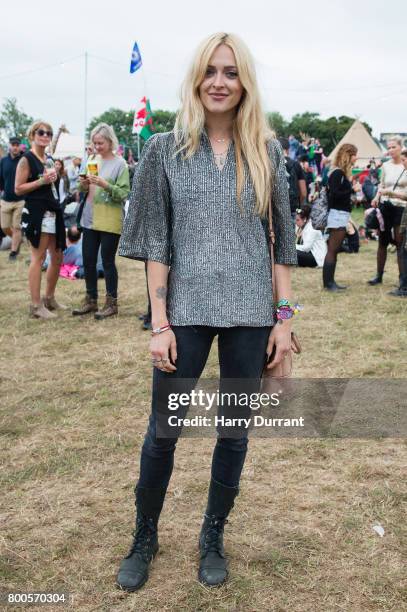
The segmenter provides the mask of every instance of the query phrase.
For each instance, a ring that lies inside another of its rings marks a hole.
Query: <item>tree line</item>
[[[300,140],[305,136],[311,136],[319,139],[326,154],[330,153],[352,124],[356,118],[343,115],[337,117],[333,116],[323,120],[318,112],[307,112],[295,114],[290,120],[285,119],[280,112],[271,112],[267,113],[268,122],[277,135],[287,137],[291,134]],[[116,108],[111,108],[93,118],[88,125],[88,135],[99,122],[105,122],[113,127],[120,143],[136,152],[136,138],[132,133],[134,110],[127,111]],[[7,138],[11,136],[17,136],[24,139],[28,126],[33,122],[33,118],[20,109],[15,98],[6,98],[0,111],[0,128],[3,134],[0,144],[7,147]],[[153,114],[154,131],[159,133],[173,130],[176,116],[175,112],[164,110],[155,110]],[[365,122],[364,125],[371,134],[373,129]]]

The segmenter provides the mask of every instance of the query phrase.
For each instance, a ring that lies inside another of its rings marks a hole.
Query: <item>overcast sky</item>
[[[201,39],[215,31],[231,31],[243,37],[255,57],[265,110],[281,112],[287,119],[297,112],[314,111],[325,117],[344,114],[358,116],[372,126],[375,134],[391,131],[407,131],[407,74],[404,67],[407,54],[407,2],[403,0],[341,0],[336,2],[296,0],[283,1],[269,0],[157,0],[151,3],[134,0],[72,0],[68,2],[18,0],[2,2],[0,25],[0,101],[6,97],[16,97],[21,108],[30,115],[50,121],[55,129],[64,121],[71,133],[82,134],[84,127],[84,52],[90,53],[88,68],[88,120],[112,106],[130,110],[146,92],[154,109],[177,110],[180,84],[194,49]],[[132,46],[137,39],[145,67],[133,75],[129,75],[129,62]],[[38,70],[50,64],[59,65],[43,70]]]

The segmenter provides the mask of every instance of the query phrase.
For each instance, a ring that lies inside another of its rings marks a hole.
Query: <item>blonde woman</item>
[[[244,43],[235,35],[219,33],[208,37],[199,47],[183,85],[181,106],[173,132],[155,135],[147,141],[135,173],[129,209],[124,226],[119,253],[123,256],[147,262],[148,285],[152,308],[152,336],[150,351],[153,368],[152,411],[141,454],[139,479],[136,488],[137,518],[133,544],[119,571],[117,582],[122,589],[134,592],[146,582],[150,563],[158,549],[157,525],[172,471],[177,434],[157,435],[160,385],[186,379],[186,386],[201,376],[215,336],[218,341],[221,380],[237,378],[259,379],[268,356],[275,353],[268,367],[280,362],[290,350],[291,318],[277,320],[272,294],[267,235],[267,215],[270,197],[274,206],[276,275],[278,299],[291,299],[290,266],[297,263],[293,226],[291,218],[283,151],[268,129],[260,102],[253,61]],[[235,436],[227,431],[220,432],[214,449],[207,506],[199,540],[200,555],[199,580],[208,587],[218,585],[227,578],[227,569],[223,546],[223,528],[239,490],[239,482],[247,450],[247,429]]]
[[[399,202],[405,204],[402,207],[402,213],[399,225],[399,231],[401,239],[398,256],[399,256],[399,260],[400,280],[399,287],[389,292],[392,297],[407,297],[407,183],[404,181],[404,186],[396,187],[395,191],[390,190],[387,194],[387,196],[397,198]],[[404,168],[407,177],[407,148],[404,148],[401,152],[401,162]]]
[[[52,159],[47,157],[45,151],[52,141],[53,131],[49,123],[42,121],[35,121],[29,129],[27,135],[31,145],[31,149],[23,155],[17,167],[15,185],[16,194],[24,196],[25,204],[22,215],[22,228],[31,246],[31,261],[28,274],[31,298],[30,317],[41,319],[52,319],[56,316],[53,311],[63,308],[55,299],[55,290],[59,275],[59,271],[63,256],[63,251],[66,247],[63,214],[58,199],[58,194],[53,184],[57,179],[57,173],[53,165]],[[50,254],[50,263],[47,269],[45,297],[41,301],[41,268],[46,256],[47,249]]]
[[[130,190],[129,173],[127,165],[123,158],[115,153],[118,147],[118,142],[112,127],[104,123],[100,123],[91,132],[91,142],[96,154],[93,166],[98,169],[96,174],[89,172],[85,175],[79,175],[80,191],[87,193],[86,200],[81,216],[80,223],[83,229],[83,239],[82,243],[84,272],[86,287],[86,295],[81,306],[72,311],[72,315],[85,315],[93,313],[96,319],[103,319],[118,314],[117,298],[118,282],[118,276],[115,259],[122,228],[122,219],[124,202]],[[106,291],[105,305],[98,311],[97,260],[100,247],[105,277]]]
[[[373,285],[381,284],[387,258],[387,248],[391,241],[396,245],[397,249],[398,261],[400,276],[402,273],[402,263],[401,258],[402,240],[402,236],[400,232],[400,225],[402,216],[406,203],[398,195],[405,192],[407,188],[407,173],[402,162],[401,154],[402,150],[402,139],[397,136],[388,141],[388,151],[390,159],[382,165],[382,169],[380,183],[376,196],[372,202],[372,207],[379,207],[384,220],[384,231],[379,231],[379,239],[377,255],[377,272],[376,276],[368,281],[368,284]],[[389,293],[393,296],[393,291]]]
[[[334,279],[337,260],[337,256],[346,233],[346,227],[349,221],[352,206],[351,205],[352,186],[351,181],[352,168],[357,158],[357,148],[351,144],[344,143],[338,150],[334,160],[333,167],[328,179],[328,205],[329,211],[326,228],[329,232],[329,238],[327,244],[328,249],[323,266],[323,285],[326,290],[331,291],[339,291],[347,288],[337,284]]]

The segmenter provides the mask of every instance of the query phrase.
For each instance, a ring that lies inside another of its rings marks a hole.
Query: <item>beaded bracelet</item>
[[[302,307],[297,303],[293,304],[286,299],[280,299],[276,305],[276,316],[277,322],[281,323],[285,320],[291,319],[295,315],[299,313]]]

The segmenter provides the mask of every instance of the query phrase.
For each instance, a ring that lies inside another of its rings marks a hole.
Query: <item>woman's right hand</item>
[[[45,184],[49,184],[54,183],[57,179],[57,173],[55,169],[48,169],[44,172],[43,177]]]
[[[150,350],[153,366],[165,372],[171,373],[178,369],[172,364],[175,363],[177,358],[176,339],[174,332],[171,329],[161,333],[153,335],[150,342]]]
[[[90,188],[89,187],[89,181],[87,177],[79,175],[79,183],[82,190]]]

